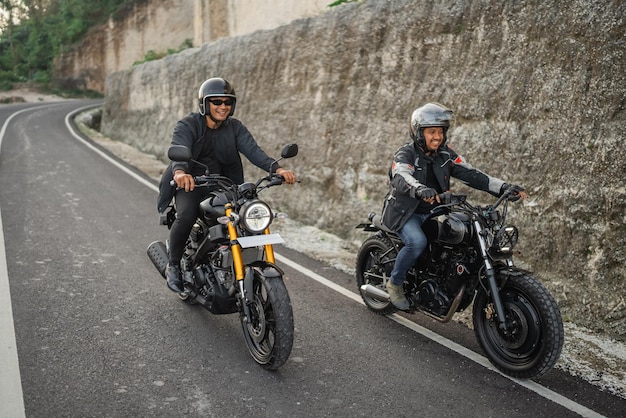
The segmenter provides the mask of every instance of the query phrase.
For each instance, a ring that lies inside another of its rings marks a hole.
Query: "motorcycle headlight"
[[[259,201],[249,201],[242,207],[240,220],[244,228],[250,232],[255,233],[259,233],[265,230],[270,225],[273,216],[270,208],[266,203]]]
[[[493,245],[493,249],[500,253],[510,253],[518,242],[518,229],[514,226],[505,226],[499,230],[495,238]]]

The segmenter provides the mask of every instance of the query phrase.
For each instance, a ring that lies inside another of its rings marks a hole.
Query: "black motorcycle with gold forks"
[[[294,335],[293,313],[290,298],[283,280],[283,272],[275,263],[273,245],[284,242],[279,234],[270,232],[269,226],[274,218],[287,216],[281,213],[274,213],[267,203],[259,199],[258,194],[265,189],[283,184],[283,177],[270,172],[255,183],[246,182],[238,186],[225,176],[209,174],[194,177],[196,187],[209,187],[210,195],[200,203],[201,212],[186,242],[185,252],[181,261],[184,291],[178,295],[185,303],[201,305],[213,314],[239,313],[240,320],[247,348],[256,362],[266,369],[275,370],[285,363],[291,353]],[[168,245],[159,240],[148,245],[147,254],[163,278],[169,257]],[[192,161],[189,149],[183,146],[173,145],[168,151],[168,157],[173,161]],[[176,217],[175,198],[160,222],[170,228]],[[298,148],[296,143],[283,147],[281,159],[297,156]]]

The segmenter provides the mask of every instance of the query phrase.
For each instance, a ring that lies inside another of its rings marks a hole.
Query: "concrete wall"
[[[301,154],[287,164],[298,171],[302,183],[266,196],[294,218],[351,239],[363,239],[353,228],[372,211],[379,211],[387,186],[386,174],[393,152],[408,139],[408,117],[414,108],[428,101],[439,101],[455,110],[456,120],[450,132],[450,143],[473,164],[489,173],[526,187],[531,198],[512,209],[513,220],[521,230],[520,264],[535,271],[555,295],[566,319],[625,339],[626,223],[626,110],[626,4],[613,1],[557,0],[553,1],[443,0],[432,2],[367,0],[334,8],[320,16],[301,19],[275,29],[220,40],[109,76],[106,81],[103,132],[163,158],[176,120],[196,108],[196,92],[204,78],[223,75],[235,85],[239,99],[236,116],[244,121],[265,149],[276,156],[284,143],[299,142]],[[485,194],[470,192],[471,199],[489,199]]]
[[[148,52],[165,53],[169,50],[178,51],[182,45],[190,42],[196,47],[223,37],[236,36],[264,29],[271,29],[290,22],[295,19],[323,13],[330,0],[228,0],[137,0],[110,18],[108,24],[92,29],[84,41],[64,53],[55,63],[55,76],[57,82],[68,87],[87,89],[103,92],[106,76],[112,72],[130,69],[134,63],[143,61]]]

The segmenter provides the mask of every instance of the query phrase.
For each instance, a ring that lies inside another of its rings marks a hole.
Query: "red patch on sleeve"
[[[454,163],[459,164],[463,163],[463,158],[462,160],[461,156],[457,156],[457,157],[454,161]]]

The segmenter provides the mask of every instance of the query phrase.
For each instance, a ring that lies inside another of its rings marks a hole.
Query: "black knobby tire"
[[[552,368],[560,356],[564,340],[564,333],[561,315],[557,304],[547,289],[535,278],[527,273],[509,277],[500,293],[506,315],[513,325],[511,334],[506,334],[500,329],[495,312],[485,291],[479,291],[474,302],[473,311],[473,322],[475,335],[490,361],[497,369],[514,378],[528,379],[540,377]]]
[[[294,329],[292,305],[285,285],[281,277],[272,277],[266,278],[255,272],[253,287],[253,294],[248,296],[251,301],[249,306],[251,318],[248,324],[242,314],[240,318],[247,347],[254,360],[265,369],[276,370],[286,362],[291,352],[294,338]]]
[[[357,255],[356,270],[356,280],[358,289],[365,304],[372,311],[382,315],[387,315],[397,311],[389,300],[381,300],[365,295],[360,289],[362,285],[369,284],[386,292],[386,283],[390,276],[397,254],[396,249],[390,239],[381,234],[376,234],[366,239],[361,246]]]

